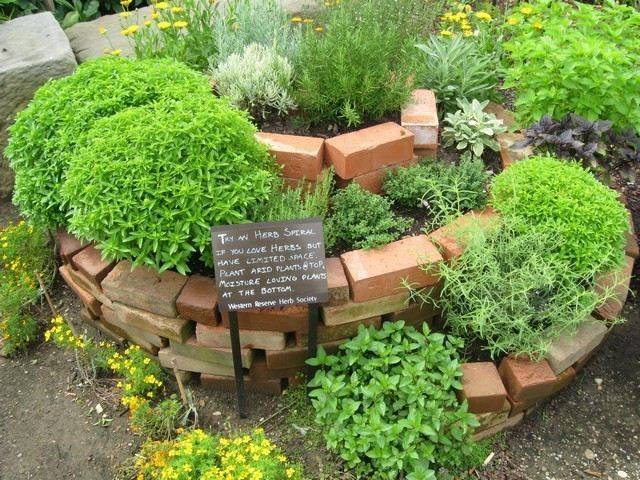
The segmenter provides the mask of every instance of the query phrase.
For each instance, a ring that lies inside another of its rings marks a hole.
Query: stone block
[[[257,380],[245,375],[244,380],[244,386],[246,391],[260,394],[279,395],[283,392],[283,381],[279,379],[271,379]],[[212,375],[203,373],[200,377],[200,383],[205,388],[233,393],[236,393],[235,377]]]
[[[520,133],[512,133],[506,132],[495,135],[500,147],[500,153],[503,169],[508,168],[511,164],[521,160],[529,156],[533,155],[533,151],[531,147],[517,148],[514,144],[523,140],[524,140],[524,136]]]
[[[304,367],[307,359],[308,351],[307,347],[298,347],[291,345],[284,350],[276,351],[265,351],[267,368],[270,369],[283,369],[297,367]],[[328,354],[333,354],[337,352],[340,345],[346,341],[344,340],[340,340],[336,341],[320,344]]]
[[[198,275],[190,276],[176,301],[176,306],[179,316],[185,319],[208,325],[216,325],[218,322],[217,299],[217,290],[214,279]]]
[[[509,130],[511,130],[518,125],[513,112],[504,108],[503,106],[494,102],[489,102],[484,109],[485,112],[492,114],[498,119],[502,121],[505,127]]]
[[[355,302],[351,301],[343,305],[333,306],[321,306],[321,314],[323,321],[326,326],[334,326],[349,323],[379,315],[385,315],[407,307],[411,296],[407,293],[398,293],[398,294],[380,298],[364,302]]]
[[[620,314],[626,301],[629,291],[630,282],[633,269],[634,261],[632,257],[626,256],[624,264],[621,268],[601,274],[596,275],[594,280],[595,284],[595,290],[598,295],[603,295],[607,292],[613,293],[604,303],[595,309],[594,314],[600,318],[611,321],[617,318]]]
[[[59,254],[64,264],[70,263],[71,257],[86,247],[89,244],[79,239],[68,233],[63,229],[58,229],[56,232],[56,238],[59,248]]]
[[[287,135],[259,132],[256,135],[257,140],[267,146],[271,155],[274,156],[277,163],[282,166],[282,176],[291,179],[305,179],[315,180],[322,171],[324,156],[324,139],[316,137],[312,137],[293,135]]]
[[[87,276],[80,271],[69,268],[67,271],[69,275],[73,281],[84,289],[90,292],[102,305],[106,305],[107,307],[112,308],[112,303],[110,299],[103,293],[101,288],[97,287]]]
[[[426,235],[420,235],[405,238],[376,249],[364,249],[347,252],[341,255],[343,263],[351,289],[352,300],[356,302],[362,302],[395,294],[404,289],[403,284],[403,279],[415,287],[420,288],[435,284],[439,281],[438,265],[442,260],[442,256]]]
[[[325,159],[334,166],[337,175],[343,179],[350,179],[384,167],[403,163],[413,158],[413,146],[414,134],[394,122],[389,122],[334,137],[325,141]]]
[[[121,322],[134,327],[177,342],[184,342],[194,334],[194,324],[190,321],[178,318],[165,317],[160,315],[128,306],[114,301],[113,308]]]
[[[270,331],[244,330],[240,330],[240,343],[242,348],[248,348],[268,350],[283,350],[286,346],[286,333]],[[196,337],[201,345],[210,347],[223,348],[231,348],[231,333],[230,329],[222,326],[213,326],[197,324],[196,329]]]
[[[120,261],[104,279],[101,284],[104,292],[113,301],[160,315],[168,317],[177,317],[176,300],[187,281],[187,277],[172,271],[166,271],[159,273],[152,269],[145,266],[140,266],[133,269],[129,261]]]
[[[542,399],[550,394],[556,381],[556,376],[546,360],[534,362],[526,357],[507,356],[501,362],[499,368],[499,372],[505,386],[511,398],[516,401],[521,401]]]
[[[292,306],[279,308],[269,308],[245,310],[237,312],[238,322],[240,330],[250,330],[273,331],[285,333],[299,331],[308,331],[308,323],[309,309],[307,305]],[[221,324],[229,329],[228,312],[221,312]]]
[[[219,364],[233,367],[233,357],[231,348],[214,348],[203,345],[197,340],[196,336],[193,336],[184,343],[171,341],[170,345],[173,351],[177,354],[206,362]],[[241,357],[243,368],[250,368],[252,364],[254,354],[253,350],[246,348],[241,348]]]
[[[91,294],[91,292],[85,289],[73,280],[70,273],[71,267],[68,265],[64,265],[59,268],[60,275],[68,286],[72,289],[82,302],[87,310],[96,318],[101,315],[101,305],[95,296]]]
[[[401,125],[415,135],[414,142],[414,148],[425,149],[437,149],[439,125],[435,94],[433,91],[425,89],[413,90],[410,102],[401,111]]]
[[[115,265],[115,261],[104,260],[100,251],[93,246],[89,245],[71,257],[71,263],[73,268],[81,272],[87,280],[89,280],[96,288],[101,289],[101,282],[107,275]]]
[[[359,320],[354,322],[333,326],[318,325],[318,343],[325,343],[334,341],[353,338],[357,335],[360,325],[367,327],[373,326],[379,329],[381,325],[381,316],[377,316],[371,318]],[[297,331],[295,337],[297,346],[308,346],[308,333],[299,333]]]
[[[325,264],[327,272],[327,280],[329,295],[329,300],[326,305],[341,305],[347,303],[350,298],[350,290],[348,281],[340,258],[334,257],[325,259]]]
[[[84,322],[100,332],[115,343],[121,346],[127,339],[126,334],[117,328],[98,319],[84,307],[80,312],[80,317]]]
[[[552,394],[558,393],[572,383],[575,378],[576,374],[576,370],[572,367],[568,367],[567,369],[559,373],[556,378],[556,382],[553,387]]]
[[[384,181],[389,171],[399,168],[405,168],[416,164],[420,161],[420,157],[414,155],[414,157],[410,160],[397,165],[388,166],[360,175],[348,180],[341,179],[340,177],[336,177],[335,185],[339,188],[344,188],[351,183],[357,183],[363,189],[378,194],[382,192]]]
[[[112,325],[118,328],[134,343],[139,345],[149,352],[156,352],[152,354],[157,356],[157,350],[168,345],[168,340],[164,338],[149,332],[132,326],[122,321],[113,309],[108,307],[103,304],[101,309],[104,322]]]
[[[446,261],[450,261],[462,255],[468,241],[468,237],[472,229],[477,228],[489,228],[499,222],[499,216],[492,208],[488,208],[482,211],[471,211],[459,217],[455,220],[444,226],[430,233],[428,237],[439,249],[442,255]]]
[[[574,364],[580,359],[596,348],[603,340],[607,332],[607,328],[603,322],[588,316],[579,326],[575,333],[563,335],[553,340],[550,347],[546,358],[553,372],[557,375],[566,370]]]
[[[158,358],[161,365],[168,369],[172,369],[175,363],[176,368],[183,371],[199,373],[222,376],[234,377],[234,368],[231,366],[207,362],[180,355],[174,352],[170,347],[162,348],[158,353]]]
[[[1,155],[7,144],[7,129],[14,119],[16,114],[25,107],[32,98],[36,90],[50,80],[70,75],[74,71],[77,64],[69,42],[59,23],[49,11],[15,18],[0,24],[0,176],[0,198],[8,197],[13,187],[13,173],[7,162]]]
[[[462,379],[463,390],[459,391],[459,396],[461,400],[466,399],[471,413],[481,414],[485,413],[498,412],[502,410],[506,399],[507,393],[497,369],[495,365],[491,362],[475,362],[462,364],[461,369],[463,374]]]

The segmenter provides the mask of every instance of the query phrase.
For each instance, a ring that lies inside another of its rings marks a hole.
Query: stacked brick
[[[326,167],[333,166],[336,174],[336,185],[341,188],[352,182],[358,183],[362,188],[375,193],[381,192],[384,178],[388,170],[413,165],[423,157],[436,157],[439,127],[436,106],[435,96],[431,90],[415,90],[411,100],[401,113],[401,124],[390,122],[362,129],[334,137],[327,140],[317,137],[276,134],[259,132],[256,136],[257,140],[264,144],[281,167],[281,173],[287,185],[296,185],[301,182],[315,183]]]

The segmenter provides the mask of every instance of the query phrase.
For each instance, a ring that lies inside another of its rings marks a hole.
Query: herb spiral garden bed
[[[231,390],[235,387],[228,316],[218,310],[214,278],[200,274],[184,275],[168,270],[161,273],[144,266],[133,268],[129,261],[112,262],[103,260],[99,251],[59,229],[57,236],[61,261],[60,274],[84,304],[83,319],[117,341],[135,343],[159,360],[164,367],[198,375],[202,384],[218,389]],[[499,222],[500,216],[489,207],[482,211],[473,211],[432,232],[405,237],[379,248],[347,251],[326,261],[330,300],[322,306],[318,340],[327,352],[336,353],[340,345],[356,335],[361,325],[379,328],[383,322],[403,320],[406,324],[418,327],[425,322],[438,331],[441,327],[440,309],[435,306],[443,283],[436,270],[439,263],[456,261],[465,249],[464,235],[459,235],[469,223],[483,228]],[[483,438],[518,423],[529,410],[567,386],[606,338],[625,301],[634,260],[638,255],[637,244],[630,228],[627,238],[625,264],[622,270],[601,275],[596,284],[616,291],[570,334],[554,339],[544,360],[533,361],[526,357],[506,356],[497,361],[479,361],[462,364],[462,389],[458,395],[468,401],[469,411],[478,415],[480,423],[474,438]],[[290,184],[317,178],[331,165],[335,168],[337,185],[344,186],[354,181],[366,189],[378,193],[387,170],[416,163],[421,156],[437,154],[438,123],[433,92],[415,91],[412,104],[403,110],[401,124],[386,123],[328,139],[263,133],[257,135],[282,167],[282,174]],[[286,387],[302,382],[307,352],[307,306],[298,306],[275,309],[257,309],[238,312],[246,387],[259,392],[278,394]],[[510,133],[499,138],[504,169],[528,153],[512,147],[519,135]],[[422,290],[420,303],[405,286]],[[494,105],[493,110],[508,122],[508,113]],[[423,301],[429,296],[435,303]]]

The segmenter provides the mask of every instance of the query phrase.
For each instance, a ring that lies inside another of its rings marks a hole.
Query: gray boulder
[[[25,107],[39,87],[51,79],[66,76],[72,73],[77,65],[67,37],[52,14],[47,12],[17,18],[0,25],[0,153],[4,151],[7,143],[7,129],[18,111]],[[13,175],[5,159],[0,155],[0,199],[10,194],[13,183]]]

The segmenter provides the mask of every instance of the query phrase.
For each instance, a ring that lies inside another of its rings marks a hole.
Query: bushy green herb
[[[457,36],[450,38],[432,35],[425,44],[416,45],[424,53],[419,57],[424,63],[420,70],[419,84],[434,91],[437,99],[440,115],[457,111],[457,100],[497,100],[498,71],[496,57],[492,54],[482,52],[472,38]]]
[[[290,16],[276,0],[263,0],[259,1],[247,0],[231,0],[225,7],[225,14],[217,17],[215,26],[212,33],[216,40],[218,53],[216,58],[211,58],[209,63],[213,64],[225,61],[231,54],[241,54],[249,44],[255,43],[272,48],[278,54],[290,60],[294,59],[301,36],[303,30],[290,21]]]
[[[288,187],[281,181],[279,193],[270,195],[264,202],[257,204],[251,218],[255,222],[278,221],[319,217],[323,219],[327,217],[333,186],[333,169],[327,169],[313,186],[306,185],[303,180],[295,187]]]
[[[211,73],[218,93],[223,96],[228,97],[233,104],[248,111],[255,117],[265,118],[271,111],[279,115],[284,115],[296,106],[292,97],[293,67],[285,57],[280,56],[273,47],[253,43],[247,46],[241,54],[232,54]]]
[[[410,53],[410,38],[396,25],[379,21],[381,15],[372,2],[348,2],[329,11],[322,33],[309,28],[301,43],[296,65],[298,78],[296,100],[311,122],[333,122],[351,125],[357,125],[365,121],[378,119],[391,112],[397,112],[408,99],[412,88],[413,59]]]
[[[130,418],[132,430],[141,435],[145,438],[153,440],[167,440],[174,437],[177,429],[185,426],[186,422],[182,405],[175,395],[160,401],[155,406],[149,401],[144,401],[133,410]]]
[[[552,340],[558,336],[570,334],[593,310],[599,303],[599,298],[589,286],[589,282],[578,274],[566,261],[548,255],[549,251],[557,250],[563,241],[550,232],[544,233],[538,229],[516,228],[507,222],[499,227],[488,228],[470,224],[456,235],[464,236],[465,252],[452,264],[441,263],[440,272],[444,284],[439,303],[447,326],[456,334],[489,351],[493,358],[512,353],[526,354],[538,359],[545,354]]]
[[[209,65],[211,58],[216,58],[218,54],[218,45],[216,37],[213,31],[213,27],[220,18],[219,2],[215,1],[187,0],[175,0],[162,9],[155,5],[153,19],[143,18],[137,13],[133,13],[125,24],[125,31],[133,26],[136,31],[129,31],[130,42],[138,59],[168,58],[185,64],[199,71],[205,71]],[[152,22],[148,26],[143,22]]]
[[[627,228],[627,213],[623,205],[618,201],[617,193],[597,181],[592,174],[574,162],[564,162],[551,157],[532,157],[514,164],[495,178],[492,184],[493,205],[500,213],[521,220],[524,230],[531,228],[538,229],[559,240],[556,247],[547,251],[566,263],[577,273],[586,275],[621,264],[625,241],[624,234]]]
[[[332,214],[327,226],[329,232],[328,237],[333,240],[344,243],[347,247],[360,248],[373,248],[382,246],[398,239],[411,224],[411,219],[396,216],[391,209],[391,202],[384,197],[364,190],[357,183],[351,183],[345,188],[340,190],[334,195]]]
[[[182,65],[169,61],[135,61],[113,57],[105,57],[82,64],[72,76],[50,82],[38,90],[28,107],[19,113],[15,122],[9,129],[10,137],[6,153],[16,174],[14,201],[32,223],[46,227],[54,227],[65,224],[67,209],[60,196],[60,190],[65,179],[69,161],[78,146],[85,142],[89,131],[96,120],[110,116],[128,108],[144,105],[170,98],[177,99],[201,95],[211,95],[207,78]],[[106,132],[94,132],[94,141]]]
[[[558,119],[569,113],[574,113],[591,120],[603,119],[613,121],[615,127],[640,129],[640,76],[637,71],[640,60],[640,12],[614,2],[599,6],[576,2],[569,3],[555,0],[541,0],[526,4],[520,4],[510,13],[509,20],[512,37],[504,47],[508,53],[505,86],[516,90],[516,115],[524,125],[532,124],[546,114]]]
[[[357,474],[372,479],[436,479],[435,472],[439,466],[449,467],[458,464],[464,456],[471,453],[470,438],[471,428],[478,425],[475,415],[467,413],[466,403],[459,404],[454,390],[462,389],[460,363],[457,351],[463,345],[459,339],[431,332],[425,323],[421,332],[400,322],[386,322],[381,329],[360,327],[358,336],[341,346],[339,355],[327,356],[321,348],[317,358],[310,360],[309,364],[322,366],[309,385],[317,422],[325,427],[327,446],[338,453]]]
[[[462,159],[458,165],[454,165],[435,161],[426,161],[419,164],[405,168],[399,168],[389,172],[383,184],[383,188],[387,196],[397,204],[407,208],[425,208],[429,210],[431,218],[428,228],[435,228],[469,210],[483,208],[487,202],[487,196],[486,187],[489,177],[483,162],[478,159]]]
[[[249,211],[257,202],[265,200],[271,192],[275,174],[275,165],[264,147],[254,139],[255,128],[243,113],[232,108],[225,102],[210,95],[192,97],[173,102],[166,101],[126,110],[97,122],[88,134],[89,142],[73,156],[64,188],[64,195],[70,206],[69,228],[75,235],[92,240],[107,258],[128,258],[136,265],[145,264],[162,271],[173,267],[183,274],[189,270],[187,264],[193,254],[200,257],[211,266],[210,226],[247,221]]]
[[[37,319],[29,314],[12,314],[0,320],[0,336],[3,340],[0,344],[0,349],[4,355],[11,356],[22,350],[25,350],[37,338],[39,330]]]
[[[502,121],[497,119],[493,114],[485,112],[484,109],[489,101],[480,102],[474,99],[472,101],[458,100],[459,111],[445,115],[445,125],[442,134],[445,146],[454,146],[457,150],[462,151],[465,158],[481,157],[486,147],[495,151],[499,151],[499,144],[494,138],[496,134],[505,132],[506,129]]]

